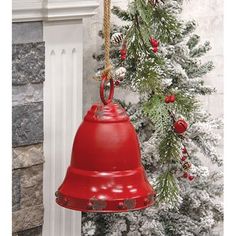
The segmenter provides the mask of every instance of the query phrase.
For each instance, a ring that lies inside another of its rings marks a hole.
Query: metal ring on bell
[[[112,100],[114,95],[114,82],[112,78],[109,79],[110,85],[110,90],[108,98],[106,100],[104,93],[105,88],[105,84],[107,80],[107,75],[103,75],[105,76],[102,76],[102,78],[100,86],[100,97],[104,105],[105,105],[109,104]]]

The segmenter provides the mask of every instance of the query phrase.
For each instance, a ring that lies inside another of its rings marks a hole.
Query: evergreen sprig
[[[165,134],[166,130],[170,127],[171,121],[169,115],[168,110],[163,102],[163,98],[161,96],[157,95],[158,96],[154,96],[149,100],[143,104],[143,110],[145,115],[150,118],[150,119],[153,123],[157,131],[161,136]]]
[[[184,22],[178,18],[180,0],[176,0],[175,5],[169,2],[153,6],[144,0],[134,0],[129,5],[127,12],[118,7],[113,7],[112,12],[126,23],[122,26],[115,26],[113,30],[124,33],[124,42],[127,48],[127,58],[125,62],[120,62],[120,48],[112,45],[111,52],[111,56],[113,67],[117,68],[121,66],[125,67],[127,71],[126,78],[122,86],[123,86],[148,97],[140,105],[144,115],[154,126],[159,135],[160,143],[158,139],[156,142],[159,158],[158,162],[161,166],[160,174],[157,178],[156,186],[159,193],[159,199],[165,201],[176,201],[179,193],[179,186],[178,181],[174,173],[179,166],[179,162],[182,138],[175,133],[173,129],[173,117],[170,116],[170,109],[179,117],[183,117],[188,120],[193,120],[194,115],[199,106],[196,95],[203,94],[211,94],[214,90],[204,85],[204,81],[201,78],[215,67],[211,61],[203,63],[198,59],[211,49],[209,41],[200,46],[200,37],[193,33],[196,28],[196,22],[192,21]],[[150,42],[150,36],[158,39],[160,45],[158,54],[153,54]],[[176,99],[174,104],[167,104],[164,102],[165,96],[171,94],[175,94]],[[163,80],[168,78],[172,82],[167,86],[163,85]],[[96,57],[99,60],[103,60],[102,53]],[[209,152],[206,146],[204,151]],[[202,147],[202,142],[198,144]]]

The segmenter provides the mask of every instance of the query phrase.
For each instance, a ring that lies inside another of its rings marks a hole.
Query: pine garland
[[[191,235],[196,236],[209,234],[216,223],[223,220],[223,209],[219,202],[214,203],[216,195],[220,196],[222,192],[222,186],[219,182],[221,175],[212,173],[202,163],[199,153],[201,153],[218,166],[222,166],[222,160],[216,149],[219,138],[215,133],[216,129],[221,128],[221,122],[213,118],[202,109],[198,99],[200,95],[213,94],[215,89],[204,85],[204,76],[215,67],[211,61],[202,63],[200,58],[211,49],[210,43],[206,42],[199,46],[200,37],[194,33],[196,21],[183,22],[178,16],[182,9],[182,0],[151,1],[139,0],[133,0],[126,11],[116,7],[112,8],[113,13],[125,22],[123,26],[113,26],[113,33],[120,32],[124,35],[123,44],[127,51],[127,57],[125,61],[120,61],[120,47],[114,46],[111,50],[113,68],[125,67],[127,71],[125,77],[120,86],[140,95],[140,99],[137,104],[128,104],[122,103],[126,108],[139,135],[141,145],[143,161],[151,182],[155,187],[157,194],[157,205],[143,212],[133,212],[125,214],[117,214],[104,217],[97,215],[88,216],[82,220],[89,221],[107,221],[107,226],[102,231],[94,229],[94,235],[106,235],[110,236],[127,235],[139,235],[182,236]],[[189,127],[185,135],[178,135],[173,128],[173,121],[182,118],[188,121]],[[187,181],[183,176],[186,167],[191,163],[190,171],[195,177],[194,181]],[[157,39],[159,43],[158,52],[154,53],[150,41],[150,37]],[[181,162],[182,149],[185,146],[188,150],[187,161]],[[175,103],[165,103],[165,97],[171,94],[175,95]],[[99,61],[103,60],[103,50],[95,57]],[[89,232],[84,227],[83,232]]]

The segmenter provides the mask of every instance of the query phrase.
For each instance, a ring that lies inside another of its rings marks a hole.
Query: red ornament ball
[[[188,158],[186,156],[182,156],[181,161],[184,161]]]
[[[175,102],[176,98],[175,99],[175,95],[171,95],[170,97],[170,101],[171,103]]]
[[[185,120],[181,119],[180,119],[175,122],[174,123],[174,131],[179,134],[181,134],[185,132],[187,130],[188,126],[187,122]]]

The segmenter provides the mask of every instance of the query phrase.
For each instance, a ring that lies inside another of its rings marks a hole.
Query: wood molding
[[[36,1],[32,0],[30,1],[24,0],[19,2],[13,1],[12,20],[14,22],[38,21],[48,21],[69,20],[82,19],[82,18],[96,14],[96,9],[99,5],[97,0],[85,1],[86,0],[80,1],[72,1],[50,2],[44,3],[40,1]]]
[[[56,21],[44,22],[43,30],[45,45],[45,63],[44,102],[44,144],[43,142],[45,160],[44,169],[44,182],[43,186],[44,190],[44,213],[43,236],[57,236],[61,235],[68,236],[81,236],[81,213],[77,211],[72,211],[58,206],[55,202],[55,192],[62,182],[65,176],[67,168],[70,164],[72,146],[74,137],[78,127],[82,120],[83,78],[83,27],[82,20],[73,20],[71,21]]]

